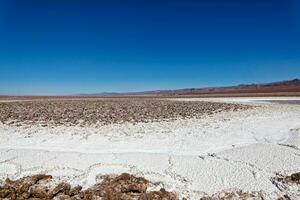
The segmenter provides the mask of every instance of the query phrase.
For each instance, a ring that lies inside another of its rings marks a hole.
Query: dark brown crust
[[[141,177],[136,177],[126,173],[124,173],[118,176],[107,176],[103,177],[103,181],[85,190],[80,186],[71,187],[69,183],[62,182],[55,186],[50,187],[47,185],[47,181],[51,181],[52,176],[41,174],[27,177],[13,181],[8,179],[4,183],[0,188],[0,199],[22,200],[37,199],[50,200],[50,199],[73,200],[90,200],[94,199],[111,200],[162,200],[160,199],[169,200],[178,200],[176,193],[169,192],[162,188],[158,191],[147,191],[149,181]]]
[[[41,124],[42,126],[55,125],[88,125],[95,124],[98,122],[105,124],[128,122],[143,122],[189,118],[197,117],[223,111],[246,109],[250,108],[250,106],[234,104],[203,102],[189,102],[177,101],[161,100],[153,98],[82,98],[78,99],[60,98],[58,99],[42,99],[26,101],[6,102],[0,102],[0,120],[2,123],[19,124]]]

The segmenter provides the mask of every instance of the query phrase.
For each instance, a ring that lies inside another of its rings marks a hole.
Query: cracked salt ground
[[[282,194],[271,181],[271,178],[275,176],[275,172],[259,167],[259,163],[251,160],[243,161],[242,157],[234,156],[233,160],[222,154],[209,155],[199,158],[199,156],[169,156],[157,154],[144,154],[136,153],[115,155],[113,158],[108,155],[99,154],[99,155],[82,154],[78,157],[78,153],[60,153],[41,151],[30,151],[14,160],[17,166],[23,166],[20,173],[11,174],[8,176],[15,179],[31,174],[44,173],[53,175],[57,180],[70,182],[74,186],[78,184],[88,187],[96,183],[97,176],[108,174],[119,174],[125,172],[145,177],[155,183],[160,187],[164,187],[168,190],[177,192],[181,195],[193,199],[200,198],[202,190],[209,194],[217,193],[221,189],[237,188],[247,191],[264,191],[266,199],[270,199],[274,196]],[[37,167],[26,168],[26,164],[22,165],[23,161],[35,156],[37,153],[41,159],[31,165]],[[50,160],[46,161],[49,154],[55,154],[56,163]],[[291,171],[298,163],[283,170]],[[21,152],[17,151],[11,151],[11,154],[17,155]],[[81,166],[77,164],[82,162],[82,160],[86,161]],[[64,162],[64,167],[59,166],[61,162]]]
[[[1,178],[19,178],[31,174],[44,173],[53,175],[55,179],[68,181],[73,185],[80,184],[86,188],[94,184],[101,175],[126,172],[143,177],[155,183],[153,190],[163,187],[170,191],[175,191],[182,197],[190,199],[198,199],[206,193],[211,195],[220,191],[234,190],[255,191],[265,199],[275,199],[285,194],[290,195],[291,199],[296,199],[300,193],[299,185],[285,185],[281,187],[274,179],[279,174],[287,175],[300,170],[299,132],[300,128],[300,105],[259,104],[255,109],[232,112],[219,113],[212,116],[199,119],[179,120],[171,122],[161,122],[115,125],[108,125],[100,129],[94,128],[67,127],[43,128],[30,127],[26,129],[11,127],[4,125],[0,125],[0,170],[6,172],[0,174]],[[81,137],[86,134],[90,134],[88,138]],[[113,136],[118,139],[111,140]],[[30,138],[25,137],[30,134]]]

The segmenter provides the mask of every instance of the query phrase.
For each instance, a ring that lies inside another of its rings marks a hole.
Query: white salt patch
[[[197,199],[205,192],[211,194],[225,189],[236,188],[248,191],[257,190],[263,190],[266,199],[274,199],[274,194],[282,194],[272,183],[271,179],[278,172],[288,173],[300,170],[299,132],[300,128],[300,105],[257,104],[255,101],[259,98],[230,98],[217,98],[210,101],[234,102],[241,102],[260,105],[254,109],[235,112],[223,112],[198,119],[190,119],[165,122],[112,124],[99,127],[68,127],[62,126],[53,128],[36,126],[25,127],[16,127],[0,124],[0,173],[0,178],[16,178],[42,172],[52,174],[59,179],[68,180],[74,185],[79,184],[88,187],[96,182],[97,174],[115,174],[127,172],[147,178],[158,186],[162,186],[169,190],[177,191],[178,193],[191,199]],[[206,153],[217,153],[210,156]]]

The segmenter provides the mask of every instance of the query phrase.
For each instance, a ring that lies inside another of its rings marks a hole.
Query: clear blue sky
[[[190,1],[186,0],[178,1],[149,0],[126,1],[50,0],[0,0],[0,94],[28,94],[55,95],[81,93],[134,91],[227,85],[242,83],[265,82],[295,78],[300,76],[300,0],[198,0]]]

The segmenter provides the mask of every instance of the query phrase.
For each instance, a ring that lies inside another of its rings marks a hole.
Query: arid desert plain
[[[114,98],[82,97],[0,97],[0,199],[148,199],[227,199],[296,200],[300,198],[300,97],[256,97],[178,98],[122,97]]]

